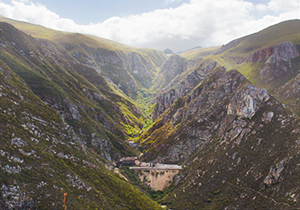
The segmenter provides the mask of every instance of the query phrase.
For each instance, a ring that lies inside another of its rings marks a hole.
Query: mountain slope
[[[140,110],[130,97],[139,97],[140,90],[147,89],[151,82],[151,78],[155,76],[157,66],[163,62],[165,55],[161,52],[148,49],[138,49],[93,37],[77,34],[63,33],[28,24],[8,20],[29,33],[32,30],[42,31],[40,35],[36,32],[36,36],[45,37],[45,33],[52,34],[49,39],[32,38],[5,23],[1,23],[1,58],[9,67],[23,78],[37,95],[51,107],[56,109],[64,119],[74,128],[75,132],[81,136],[83,143],[92,147],[92,134],[96,131],[108,144],[108,148],[101,148],[103,156],[109,160],[120,158],[121,154],[125,155],[127,151],[133,150],[119,142],[128,135],[136,134],[143,127],[145,119]]]
[[[54,44],[58,51],[66,56],[75,58],[80,64],[94,68],[98,73],[105,77],[108,81],[112,82],[126,94],[136,100],[138,90],[142,88],[149,88],[153,79],[157,73],[157,69],[166,59],[166,55],[161,51],[144,48],[135,48],[115,42],[109,40],[96,37],[90,35],[76,34],[57,31],[45,28],[41,26],[16,21],[0,17],[0,21],[7,22],[13,25],[20,30],[35,38],[45,40],[50,46]]]
[[[124,156],[136,156],[137,151],[124,142],[131,137],[138,139],[140,152],[144,153],[142,160],[181,164],[185,167],[175,178],[173,185],[169,187],[160,201],[172,209],[259,209],[265,208],[278,209],[299,208],[299,157],[300,121],[282,103],[295,113],[299,114],[299,64],[300,59],[299,20],[283,22],[255,34],[238,39],[222,47],[196,50],[168,57],[160,51],[149,49],[138,49],[88,35],[60,32],[29,24],[1,18],[6,23],[0,22],[1,125],[0,130],[2,137],[0,155],[1,172],[0,204],[2,208],[9,209],[11,204],[15,208],[62,208],[62,197],[64,192],[68,193],[68,207],[76,209],[159,209],[158,205],[147,198],[126,182],[104,168],[113,169],[112,162]],[[153,125],[146,114],[152,109]]]
[[[293,90],[294,87],[299,76],[299,69],[300,65],[299,61],[300,43],[300,20],[289,20],[269,27],[261,31],[232,41],[227,44],[220,47],[196,50],[189,51],[180,55],[187,58],[196,56],[209,57],[229,69],[236,69],[257,86],[261,88],[266,88],[269,92],[273,94],[290,109],[299,116],[300,111],[299,106],[298,93]]]
[[[109,159],[129,149],[121,145],[119,141],[127,135],[121,124],[129,124],[128,116],[141,125],[142,127],[141,114],[130,99],[126,98],[112,88],[94,69],[86,67],[82,68],[75,60],[71,65],[69,61],[64,59],[54,47],[42,41],[38,41],[17,30],[6,23],[1,23],[2,32],[1,43],[3,43],[1,54],[1,59],[14,71],[23,78],[32,91],[51,107],[55,109],[59,113],[63,120],[73,127],[74,131],[80,136],[83,145],[91,146],[94,133],[107,142],[107,148],[98,150],[105,157]],[[93,79],[97,79],[95,84],[91,83],[87,77],[83,77],[84,73],[94,75]],[[120,109],[118,102],[125,105],[124,110]],[[109,139],[117,146],[115,147],[107,141]],[[118,147],[124,148],[116,151],[112,151]],[[132,112],[124,112],[129,109]],[[116,114],[111,115],[112,112]]]
[[[300,59],[300,20],[290,20],[270,27],[257,33],[235,40],[224,46],[222,46],[216,54],[215,59],[224,64],[228,68],[235,68],[238,70],[257,86],[266,89],[277,97],[284,103],[299,116],[300,111],[299,108],[298,94],[294,92],[293,87],[295,84],[295,78],[299,77]]]
[[[247,110],[242,105],[241,110],[237,110],[233,105],[236,101],[241,104],[246,103],[248,96],[244,94],[254,87],[247,86],[238,92],[227,106],[215,109],[208,113],[199,116],[200,121],[193,121],[187,125],[196,127],[199,133],[206,131],[204,130],[212,131],[214,124],[212,120],[221,118],[223,123],[220,125],[220,131],[215,133],[211,136],[208,135],[209,140],[188,159],[185,162],[186,167],[179,175],[176,180],[176,187],[164,201],[172,203],[169,207],[173,209],[191,208],[206,209],[261,209],[265,208],[272,209],[295,209],[299,208],[298,198],[299,198],[298,182],[299,170],[298,164],[299,160],[299,121],[288,112],[283,107],[277,100],[271,97],[265,102],[259,103],[254,99],[255,103],[258,108],[250,119],[243,114],[243,110]]]
[[[1,136],[5,137],[1,141],[1,185],[0,196],[2,209],[20,208],[24,209],[31,208],[35,209],[62,208],[62,194],[67,192],[68,207],[75,209],[160,209],[159,206],[129,184],[107,170],[104,166],[111,168],[113,160],[118,159],[123,156],[131,156],[136,154],[135,150],[125,143],[126,138],[143,127],[144,117],[136,104],[113,83],[107,81],[101,74],[101,69],[81,54],[75,53],[85,49],[92,50],[91,46],[96,46],[99,51],[102,45],[96,38],[90,38],[84,35],[59,33],[59,39],[64,44],[51,40],[33,38],[18,30],[9,24],[0,22],[0,37],[1,49],[0,53],[2,86],[1,101]],[[138,64],[148,70],[142,62],[147,60],[151,68],[165,58],[153,50],[144,49],[132,50],[133,60],[126,63],[134,62],[137,57],[146,57]],[[76,42],[75,48],[69,48]]]
[[[0,66],[0,76],[1,86],[0,93],[1,117],[0,130],[1,134],[0,167],[0,205],[1,209],[58,209],[63,208],[63,195],[67,192],[67,207],[71,209],[160,209],[158,205],[154,203],[131,185],[105,169],[101,156],[90,149],[85,148],[79,137],[69,125],[64,122],[56,111],[48,106],[31,91],[28,85],[1,61]],[[105,146],[105,142],[95,135],[94,139],[100,142]]]
[[[159,162],[184,164],[184,168],[175,179],[173,190],[160,202],[167,203],[169,208],[174,209],[240,209],[259,209],[267,207],[273,209],[284,209],[299,208],[298,197],[300,196],[298,188],[299,184],[297,177],[300,173],[298,165],[299,155],[300,121],[288,111],[273,97],[269,95],[266,90],[257,88],[250,83],[246,78],[237,71],[233,70],[226,72],[223,68],[215,69],[188,95],[179,99],[168,109],[161,116],[148,131],[144,147],[149,149],[143,157],[149,160],[155,160]]]
[[[167,109],[180,97],[186,96],[187,94],[191,92],[193,88],[197,86],[206,76],[208,74],[216,68],[221,67],[218,63],[211,59],[206,59],[202,61],[202,59],[200,56],[195,63],[191,62],[194,60],[190,60],[186,63],[193,63],[193,65],[189,66],[188,70],[183,69],[184,71],[178,74],[167,84],[155,98],[156,103],[153,109],[153,120],[156,120],[159,116],[161,114]]]
[[[299,208],[298,200],[299,196],[298,183],[299,168],[297,164],[299,160],[299,120],[293,113],[287,110],[282,102],[289,102],[288,107],[297,113],[298,105],[299,43],[298,34],[300,21],[296,20],[282,23],[271,27],[259,33],[236,40],[218,49],[213,49],[189,52],[182,55],[185,59],[194,58],[204,53],[204,59],[197,68],[202,69],[209,69],[198,82],[194,83],[186,78],[194,71],[183,71],[179,68],[178,72],[155,99],[156,104],[153,110],[153,116],[155,121],[152,126],[140,136],[141,147],[146,151],[143,158],[148,161],[184,164],[184,168],[175,178],[173,185],[160,201],[172,209],[260,209],[264,208],[279,209],[295,209]],[[238,71],[234,70],[227,71],[222,65],[227,68],[236,67]],[[287,30],[276,35],[275,31],[283,29]],[[273,97],[270,93],[275,94],[278,98]],[[247,76],[253,83],[246,79]],[[208,67],[215,62],[214,66]]]
[[[230,42],[222,47],[216,54],[220,54],[225,52],[231,56],[243,56],[265,48],[289,41],[289,42],[293,42],[296,44],[300,44],[299,35],[299,28],[300,20],[288,20],[290,21],[285,21],[267,28],[254,34],[249,35]]]

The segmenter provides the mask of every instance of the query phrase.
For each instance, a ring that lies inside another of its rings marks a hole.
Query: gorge
[[[62,209],[66,192],[68,209],[162,209],[161,204],[171,209],[298,209],[300,196],[300,155],[299,87],[300,63],[300,20],[286,21],[233,41],[223,46],[210,48],[198,48],[179,54],[166,54],[160,50],[132,47],[94,36],[56,31],[39,26],[0,17],[0,135],[0,209]],[[120,167],[121,177],[115,173],[115,163],[123,157],[137,157],[143,162],[156,163],[155,167],[138,168]]]

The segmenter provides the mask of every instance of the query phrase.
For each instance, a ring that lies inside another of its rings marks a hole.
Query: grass
[[[300,38],[299,40],[300,33],[299,29],[300,25],[300,20],[289,20],[291,21],[286,21],[269,27],[263,30],[251,35],[239,39],[245,39],[241,43],[227,51],[222,54],[225,56],[244,56],[261,49],[278,44],[283,42],[290,41],[300,45]]]
[[[180,54],[180,56],[181,56],[189,60],[194,59],[195,59],[200,56],[203,57],[204,57],[214,54],[219,48],[220,50],[220,46],[217,46],[215,47],[201,48],[188,51]]]
[[[153,66],[149,70],[151,76],[150,81],[158,76],[159,66],[167,57],[160,52],[143,48],[137,49],[92,36],[60,32],[29,24],[0,18],[25,32],[21,33],[12,27],[2,24],[3,28],[12,36],[1,37],[1,43],[11,43],[18,39],[18,45],[1,48],[1,65],[14,76],[10,77],[0,72],[1,84],[5,86],[3,93],[7,93],[1,102],[1,148],[11,155],[24,159],[34,169],[23,169],[22,173],[9,175],[1,169],[0,173],[1,183],[12,185],[16,179],[24,192],[35,191],[34,199],[42,203],[36,205],[40,208],[51,208],[53,201],[56,208],[61,206],[60,200],[63,191],[68,191],[70,208],[94,209],[98,208],[111,209],[120,208],[145,209],[155,209],[160,207],[133,187],[105,169],[101,163],[109,164],[109,161],[104,159],[104,153],[108,153],[113,158],[135,154],[137,152],[124,144],[124,140],[143,131],[140,140],[145,142],[140,148],[142,152],[149,151],[148,159],[153,159],[160,155],[167,155],[167,149],[178,140],[184,140],[191,137],[186,132],[188,127],[197,128],[197,120],[190,116],[188,118],[189,123],[180,123],[174,126],[168,121],[178,109],[184,107],[188,97],[178,99],[156,122],[152,122],[151,115],[155,105],[152,101],[154,84],[150,85],[142,80],[142,75],[136,76],[128,71],[124,71],[122,62],[136,52],[145,63]],[[238,148],[231,142],[230,147],[220,146],[221,136],[214,135],[210,145],[200,152],[193,154],[193,158],[198,156],[199,162],[187,160],[188,165],[181,174],[187,179],[181,181],[177,187],[173,186],[162,191],[147,191],[151,198],[176,209],[195,208],[219,209],[228,206],[232,198],[239,196],[245,187],[258,191],[260,187],[259,183],[253,180],[253,176],[244,178],[242,183],[236,184],[236,177],[242,177],[258,159],[260,171],[265,176],[277,157],[283,158],[286,151],[284,138],[288,144],[292,144],[293,136],[291,127],[281,129],[280,121],[272,126],[266,125],[259,121],[262,113],[271,110],[275,112],[275,116],[292,114],[283,112],[277,102],[272,101],[275,107],[262,107],[261,113],[254,116],[255,123],[260,123],[264,126],[255,137],[244,140]],[[199,55],[205,57],[203,64],[214,60],[229,69],[236,68],[255,83],[259,64],[248,64],[236,65],[230,56],[245,56],[259,49],[288,40],[298,43],[299,20],[294,20],[268,28],[256,34],[248,36],[238,45],[219,55],[211,55],[221,48],[198,49],[181,54],[185,59],[196,59]],[[92,59],[100,69],[104,76],[110,76],[115,83],[127,88],[126,83],[128,78],[135,83],[138,90],[131,89],[120,91],[117,86],[106,81],[95,69],[79,64],[86,62],[84,57]],[[107,68],[102,67],[93,52],[100,49],[119,58],[120,64],[108,63]],[[41,159],[20,154],[18,147],[10,144],[13,135],[24,140],[27,144],[23,149],[27,152],[34,150]],[[67,176],[78,177],[87,185],[93,188],[92,192],[72,187]],[[236,149],[242,158],[240,163],[233,172],[228,172],[228,168],[233,167],[232,157],[228,160],[226,153],[232,155]],[[226,112],[226,108],[222,111],[219,106],[221,103],[209,108],[210,113],[215,114],[209,122],[213,122]],[[53,190],[53,194],[47,198],[48,189],[36,187],[42,180],[61,188]],[[24,50],[25,54],[33,51],[38,55],[46,57],[41,52],[49,51],[51,56],[43,60],[23,55],[20,49]],[[274,141],[279,149],[266,160],[261,158]],[[133,172],[126,168],[121,168],[121,172],[127,175],[136,185],[141,186]],[[40,136],[21,125],[34,122],[42,133]],[[260,137],[267,139],[255,153],[250,149]],[[17,162],[9,161],[8,156],[1,157],[1,165],[18,166]],[[73,119],[70,105],[76,106],[81,117],[80,120]],[[212,78],[196,86],[194,91],[199,90],[205,85],[216,82],[216,78]],[[75,155],[75,161],[59,158],[56,154]],[[253,205],[260,207],[267,205],[264,197],[261,202],[253,201]],[[33,116],[51,123],[48,126],[34,120]],[[95,141],[103,141],[105,146],[92,146]],[[189,73],[189,69],[178,78],[178,83]],[[91,168],[84,164],[82,159],[98,167]],[[75,52],[81,52],[81,57],[75,58],[71,55]],[[220,172],[227,181],[221,184]],[[267,194],[272,194],[272,187],[265,189]],[[104,97],[98,98],[92,97],[96,93]],[[21,101],[18,90],[26,100]],[[66,125],[72,126],[72,130],[66,130]],[[159,151],[160,145],[169,145]],[[198,172],[207,171],[198,178]],[[30,139],[37,138],[39,144]],[[35,38],[43,39],[40,43]],[[24,109],[29,115],[24,114]],[[226,107],[225,101],[222,107]],[[266,148],[262,152],[260,148]],[[198,181],[195,185],[192,181]],[[261,177],[258,181],[263,181]]]
[[[22,75],[22,71],[30,73],[28,67],[21,65],[19,60],[15,59],[14,66],[10,65],[16,70],[15,74],[9,67],[10,61],[7,66],[1,59],[0,65],[4,72],[0,71],[1,91],[1,99],[0,126],[2,139],[0,143],[2,151],[5,151],[5,155],[0,157],[1,165],[6,166],[20,166],[22,170],[20,173],[9,173],[4,170],[0,170],[0,182],[11,188],[15,187],[20,193],[24,192],[29,200],[34,201],[33,206],[27,208],[49,209],[50,208],[61,208],[64,193],[67,192],[67,207],[73,209],[161,209],[159,205],[152,201],[131,185],[121,179],[116,175],[106,170],[101,163],[101,155],[88,148],[85,153],[79,141],[74,140],[71,130],[66,129],[66,125],[56,111],[48,106],[30,90],[30,86],[24,82],[29,79],[34,79],[33,75],[38,75],[37,73],[27,74],[24,80],[16,74]],[[21,138],[25,145],[20,147],[10,144],[13,137]],[[49,95],[48,91],[55,90],[50,81],[48,80],[43,81],[43,77],[39,75],[41,82],[48,87],[50,83],[49,90],[43,93]],[[92,124],[90,118],[82,113],[82,124],[84,120],[89,128]],[[57,154],[61,152],[69,157],[73,156],[73,160],[64,158],[59,158]],[[10,196],[4,197],[6,202],[11,202],[13,199],[14,192],[10,192]],[[36,156],[30,155],[25,155],[19,152],[21,148],[26,153],[34,151]],[[10,160],[11,157],[17,157],[25,162],[19,163]],[[80,127],[83,131],[88,128],[78,122],[73,125]],[[87,161],[96,167],[89,167],[82,161]],[[25,128],[21,125],[30,125],[37,133],[31,129]],[[4,61],[7,56],[2,53],[1,57]],[[53,91],[58,95],[62,94],[59,91]],[[115,137],[111,135],[110,138],[113,142]],[[38,141],[32,141],[31,138],[35,138]],[[63,88],[62,92],[66,91],[66,87]],[[48,85],[43,83],[49,81]]]

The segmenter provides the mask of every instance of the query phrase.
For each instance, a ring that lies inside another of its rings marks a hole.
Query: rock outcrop
[[[1,51],[0,62],[0,132],[1,136],[0,147],[0,209],[60,209],[63,205],[62,197],[67,191],[68,195],[68,208],[73,209],[99,208],[106,209],[162,209],[159,205],[140,193],[127,182],[116,177],[105,168],[106,163],[111,169],[113,160],[126,155],[134,155],[134,150],[125,141],[126,131],[124,127],[130,128],[143,125],[141,113],[136,105],[115,86],[106,81],[101,75],[102,71],[96,61],[78,45],[85,39],[85,44],[91,42],[97,46],[102,44],[86,36],[78,34],[65,34],[53,31],[56,35],[69,42],[75,42],[66,44],[56,40],[36,39],[29,36],[6,23],[0,22],[0,44]],[[127,62],[143,62],[139,55],[132,54],[132,60]],[[112,56],[111,63],[119,62],[118,58]],[[157,62],[143,54],[153,65]],[[143,67],[136,64],[132,69],[138,68],[144,71]]]
[[[244,85],[249,83],[244,76],[234,70],[228,72],[224,69],[218,68],[214,70],[186,97],[185,102],[179,102],[182,107],[175,105],[169,108],[170,110],[162,114],[162,119],[165,125],[160,129],[165,131],[170,124],[178,128],[167,135],[168,147],[160,147],[158,142],[155,142],[153,146],[157,145],[157,149],[156,153],[159,161],[174,162],[185,160],[198,148],[207,142],[210,142],[215,132],[222,132],[222,127],[226,128],[232,123],[235,116],[252,118],[261,103],[269,97],[265,90],[261,90],[253,86],[245,86],[245,88],[239,91]],[[219,120],[210,120],[216,111],[214,109],[223,110],[217,118]],[[226,105],[224,101],[228,101]],[[162,133],[160,135],[166,135]]]
[[[237,93],[233,98],[228,105],[227,114],[230,115],[236,115],[240,118],[244,118],[251,119],[259,108],[260,104],[269,100],[270,97],[265,89],[261,89],[254,87],[256,86],[248,85],[250,86],[246,86],[243,90],[237,92]]]
[[[275,168],[271,167],[268,176],[264,179],[264,183],[270,186],[270,185],[278,183],[278,182],[280,178],[280,174],[284,169],[284,167],[285,161],[281,161],[278,165],[277,163]]]
[[[171,80],[175,77],[183,72],[184,72],[183,65],[183,64],[185,60],[184,58],[178,55],[172,55],[168,57],[168,58],[162,65],[160,68],[160,71],[158,77],[155,82],[156,82],[156,90],[163,88],[170,83]]]
[[[197,68],[193,69],[193,68],[188,72],[183,75],[179,75],[172,80],[169,85],[168,85],[162,90],[165,91],[155,98],[155,100],[156,104],[153,113],[153,120],[156,120],[159,116],[161,114],[173,104],[177,98],[185,96],[192,91],[194,87],[195,87],[208,75],[216,68],[220,67],[220,66],[217,62],[209,60],[207,60],[203,62],[199,64],[198,64]],[[195,65],[195,63],[192,64]]]
[[[237,65],[245,62],[250,63],[257,63],[263,60],[267,64],[272,63],[272,64],[276,63],[280,61],[284,61],[289,62],[293,59],[299,56],[299,53],[295,44],[290,42],[285,42],[279,44],[275,46],[271,46],[254,52],[244,58],[236,57],[231,57],[232,59],[236,61]]]
[[[262,88],[266,88],[272,91],[276,97],[287,105],[295,114],[299,115],[300,111],[298,107],[300,103],[298,99],[300,95],[298,90],[299,70],[299,46],[292,42],[285,42],[279,44],[262,49],[254,52],[244,58],[238,57],[230,57],[238,64],[247,63],[252,64],[256,64],[251,73],[247,73],[249,78],[254,81],[257,86]]]
[[[290,180],[294,180],[300,170],[298,164],[299,154],[300,122],[276,99],[265,90],[255,87],[242,75],[234,70],[227,72],[217,69],[204,79],[188,96],[181,98],[162,114],[160,118],[165,124],[150,133],[153,150],[149,150],[145,157],[168,163],[182,163],[186,166],[176,177],[176,187],[170,194],[164,198],[164,202],[171,202],[168,208],[177,209],[191,208],[202,209],[210,208],[231,209],[240,208],[244,209],[263,208],[267,205],[273,209],[283,209],[293,207],[299,208],[300,192],[297,188],[298,184],[290,184]],[[200,202],[193,202],[196,198]]]
[[[284,61],[289,62],[293,59],[299,56],[299,53],[296,47],[296,45],[290,42],[284,42],[286,43],[281,43],[275,46],[274,52],[271,55],[267,60],[266,63],[270,63],[274,64],[275,63],[283,60]]]
[[[108,81],[114,84],[127,95],[135,99],[139,88],[148,88],[150,87],[157,68],[165,61],[166,57],[162,52],[154,50],[143,50],[134,52],[127,52],[125,53],[120,50],[113,50],[102,48],[95,49],[82,44],[81,47],[85,49],[85,54],[77,51],[71,55],[79,60],[82,65],[93,68],[100,74],[105,77]]]

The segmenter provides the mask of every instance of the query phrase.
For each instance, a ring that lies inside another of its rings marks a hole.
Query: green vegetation
[[[0,124],[0,128],[3,132],[0,144],[2,153],[1,160],[1,165],[5,166],[16,167],[20,166],[22,172],[16,173],[12,173],[8,170],[0,170],[0,182],[5,184],[8,188],[9,194],[2,190],[4,198],[9,202],[13,202],[11,187],[16,187],[22,192],[26,192],[27,199],[33,200],[32,208],[60,208],[62,204],[63,193],[67,191],[67,207],[73,209],[94,209],[98,208],[109,209],[160,209],[158,205],[154,203],[131,185],[105,169],[103,165],[98,162],[100,157],[96,154],[82,152],[79,142],[71,142],[73,137],[63,138],[69,134],[57,112],[46,105],[30,91],[28,87],[24,86],[24,82],[3,63],[1,62],[1,67],[5,73],[0,72],[1,90],[2,98],[1,103]],[[12,143],[13,137],[18,138],[19,143]],[[61,153],[66,157],[62,158],[57,153]],[[123,206],[117,207],[121,202]],[[11,161],[13,156],[15,161]]]
[[[249,118],[227,117],[228,105],[236,94],[251,82],[259,87],[263,87],[274,94],[292,110],[299,114],[299,95],[286,94],[296,92],[299,70],[299,57],[287,62],[277,63],[279,70],[287,68],[285,75],[281,74],[270,83],[266,83],[264,76],[277,75],[278,69],[265,63],[265,58],[256,63],[250,62],[238,62],[256,51],[288,40],[299,45],[299,20],[285,22],[232,42],[225,46],[206,49],[197,49],[181,54],[179,67],[202,56],[204,60],[184,72],[180,69],[173,75],[164,72],[159,76],[160,66],[167,58],[162,52],[150,49],[138,49],[107,40],[87,35],[67,33],[51,30],[38,26],[6,19],[1,16],[0,20],[13,24],[0,23],[3,33],[1,37],[0,72],[0,129],[2,138],[0,142],[0,181],[5,202],[14,202],[12,190],[17,189],[27,203],[25,208],[49,209],[62,207],[63,193],[67,192],[67,206],[71,209],[162,209],[156,202],[166,205],[172,209],[222,209],[231,205],[259,209],[276,206],[283,209],[298,207],[294,199],[299,190],[294,188],[295,183],[283,183],[281,179],[271,184],[263,183],[272,168],[276,171],[282,161],[289,164],[291,173],[283,172],[280,177],[284,180],[299,180],[298,128],[299,122],[272,96],[267,103],[258,104],[259,109],[250,122]],[[143,185],[137,178],[138,172],[124,166],[120,167],[120,172],[129,179],[129,183],[107,169],[112,168],[112,161],[124,156],[134,156],[139,152],[125,143],[128,139],[140,142],[139,151],[145,153],[144,159],[152,160],[158,157],[167,162],[185,163],[185,167],[176,178],[176,182],[162,191],[153,191]],[[206,78],[191,88],[187,94],[178,98],[153,123],[152,112],[158,110],[157,104],[153,98],[159,95],[162,87],[177,88],[195,69],[210,66],[214,61],[218,62],[217,68]],[[238,72],[231,71],[233,78],[227,79],[222,66],[230,70],[235,68],[245,76],[235,83],[231,84]],[[239,140],[229,138],[235,131],[233,121],[240,126],[244,133]],[[272,111],[274,115],[271,123],[262,120],[264,114]],[[277,71],[268,72],[266,67],[271,67]],[[292,189],[290,194],[286,193],[286,189]],[[247,204],[243,199],[252,201]]]
[[[136,177],[135,172],[134,170],[129,169],[129,166],[122,166],[119,168],[120,172],[121,173],[127,178],[135,185],[139,185],[141,184],[140,180]]]
[[[220,48],[218,45],[217,47],[205,48],[200,48],[188,51],[181,54],[179,55],[189,60],[194,59],[195,59],[200,56],[203,57],[205,57],[213,54],[219,50]]]
[[[1,99],[0,105],[1,155],[0,182],[7,186],[7,190],[3,191],[3,198],[8,202],[14,202],[10,190],[17,186],[19,193],[26,192],[26,197],[22,198],[28,204],[27,208],[37,208],[42,209],[61,208],[63,195],[67,191],[67,207],[73,209],[161,209],[159,205],[150,199],[130,184],[104,168],[104,164],[110,166],[113,160],[121,156],[134,156],[137,152],[123,141],[131,135],[138,134],[145,123],[145,116],[132,99],[113,84],[108,82],[99,74],[98,69],[88,65],[86,58],[91,58],[91,49],[106,49],[127,56],[132,53],[136,53],[157,65],[165,59],[155,50],[137,49],[126,46],[120,47],[118,44],[88,36],[54,31],[42,27],[0,18],[11,23],[32,36],[29,36],[6,23],[0,23],[1,30],[3,34],[0,38],[0,43],[6,43],[5,47],[1,47],[0,61]],[[148,126],[152,123],[147,121]]]
[[[230,48],[222,54],[229,57],[232,56],[244,56],[256,51],[267,47],[272,46],[288,41],[293,42],[300,45],[299,35],[299,31],[298,29],[300,24],[299,20],[289,20],[291,21],[286,21],[269,27],[263,30],[251,35],[246,36],[232,42],[236,42],[236,46]]]

